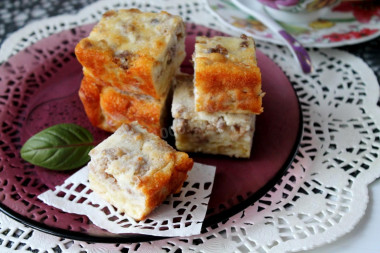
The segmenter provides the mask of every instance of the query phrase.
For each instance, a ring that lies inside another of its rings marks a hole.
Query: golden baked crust
[[[172,78],[178,69],[185,56],[184,46],[185,32],[184,24],[181,18],[163,11],[159,13],[144,13],[136,9],[108,11],[93,29],[88,37],[83,39],[77,44],[75,51],[78,61],[82,64],[84,76],[79,93],[82,102],[89,119],[93,125],[110,132],[115,131],[121,124],[137,121],[150,132],[160,135],[161,129],[165,124],[165,107],[167,99],[170,95]]]
[[[195,111],[193,88],[193,77],[189,75],[176,75],[176,83],[173,96],[173,101],[171,111],[174,119],[172,128],[175,135],[175,145],[178,150],[189,152],[198,152],[212,154],[218,154],[242,158],[250,158],[253,136],[255,128],[255,114],[216,112],[214,113],[200,112]]]
[[[233,37],[224,37],[218,36],[211,38],[201,36],[196,38],[195,51],[193,58],[195,71],[195,107],[196,111],[202,111],[211,113],[218,112],[243,113],[250,113],[259,114],[263,111],[262,102],[263,93],[261,89],[261,72],[257,65],[255,51],[255,45],[253,39],[247,36],[243,35],[239,38]]]
[[[187,177],[187,172],[192,169],[193,161],[186,153],[176,151],[163,140],[153,134],[149,133],[135,122],[134,123],[122,125],[115,133],[101,143],[90,152],[91,160],[89,164],[89,169],[90,188],[99,194],[106,200],[123,212],[137,220],[142,220],[169,195],[180,191],[183,183]]]
[[[140,95],[135,95],[121,91],[114,87],[107,85],[107,84],[88,75],[85,75],[80,85],[79,95],[87,115],[90,121],[93,125],[110,132],[113,132],[124,123],[129,123],[136,121],[150,132],[160,136],[161,134],[161,128],[165,127],[166,109],[166,101],[162,99],[161,101],[152,98],[148,96]]]
[[[169,88],[170,80],[175,73],[185,57],[184,45],[185,31],[184,24],[181,17],[173,15],[163,11],[159,13],[144,13],[136,9],[128,9],[130,10],[109,11],[105,13],[100,21],[93,29],[89,36],[81,40],[77,45],[75,49],[75,54],[87,73],[121,90],[137,94],[142,94],[151,96],[157,99],[165,98]]]

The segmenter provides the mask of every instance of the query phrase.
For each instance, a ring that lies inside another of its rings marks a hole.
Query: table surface
[[[9,35],[33,21],[63,14],[73,14],[84,7],[98,0],[49,0],[23,1],[3,0],[0,3],[0,45]],[[380,252],[380,244],[378,240],[378,235],[380,223],[380,186],[380,181],[379,179],[370,185],[369,190],[370,199],[368,205],[366,214],[352,232],[346,235],[334,242],[328,245],[309,251],[313,253],[336,252],[354,253],[359,252]],[[340,47],[339,49],[349,52],[363,59],[373,70],[378,80],[380,80],[380,37],[368,42],[348,46]],[[378,58],[372,54],[377,52]]]

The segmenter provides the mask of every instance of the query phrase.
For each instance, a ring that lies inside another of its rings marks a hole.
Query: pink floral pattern
[[[323,36],[324,39],[328,39],[328,41],[333,42],[339,42],[349,40],[362,38],[367,36],[372,35],[378,32],[380,30],[378,29],[373,29],[365,28],[359,31],[353,31],[346,33],[334,33],[328,34]]]
[[[343,2],[339,5],[333,8],[333,11],[338,12],[352,12],[352,13],[357,20],[362,23],[369,23],[374,16],[380,17],[380,1],[378,0],[372,0],[368,1],[345,1]]]
[[[279,23],[283,28],[306,47],[335,47],[352,44],[355,44],[370,40],[380,35],[380,0],[352,0],[344,2],[333,8],[323,17],[305,24]],[[269,29],[253,16],[247,14],[234,5],[231,0],[207,0],[209,6],[209,10],[225,24],[229,26],[233,29],[248,34],[256,39],[278,44],[283,44],[281,38],[275,33]],[[331,4],[336,0],[325,0],[323,4]],[[313,4],[319,3],[316,0]],[[317,6],[310,6],[311,9]]]

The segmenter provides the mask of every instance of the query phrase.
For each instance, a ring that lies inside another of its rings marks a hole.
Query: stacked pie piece
[[[254,40],[247,36],[243,35],[239,37],[215,37],[211,38],[201,37],[196,37],[195,51],[193,55],[194,69],[194,77],[185,74],[177,76],[172,105],[173,129],[175,136],[177,149],[184,151],[226,155],[228,156],[246,158],[250,157],[253,136],[255,128],[255,121],[256,115],[262,113],[262,98],[264,94],[261,89],[261,73],[257,65]]]
[[[100,21],[93,29],[88,37],[83,39],[77,44],[75,51],[77,58],[83,67],[84,77],[79,91],[79,95],[87,115],[93,125],[110,132],[113,132],[124,123],[129,123],[136,121],[150,132],[160,136],[165,119],[167,108],[167,101],[170,96],[173,78],[185,56],[184,44],[185,34],[185,28],[181,17],[173,15],[163,11],[159,13],[144,13],[136,9],[113,11],[106,12]]]
[[[115,132],[122,124],[129,124],[135,121],[149,132],[161,136],[161,131],[165,126],[166,112],[169,111],[172,91],[171,87],[175,86],[172,106],[173,126],[177,149],[184,151],[226,155],[234,157],[250,157],[256,115],[263,111],[262,105],[261,74],[257,65],[254,39],[244,35],[240,37],[226,37],[218,36],[211,38],[200,36],[196,38],[195,51],[193,55],[194,69],[194,76],[177,73],[185,55],[185,27],[181,18],[163,11],[159,13],[144,13],[136,9],[107,11],[87,38],[82,39],[75,48],[76,57],[82,65],[84,75],[79,92],[80,97],[87,115],[93,125],[110,132]]]

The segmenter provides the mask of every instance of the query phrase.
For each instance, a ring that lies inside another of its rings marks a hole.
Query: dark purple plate
[[[53,35],[34,44],[10,59],[0,67],[0,111],[1,115],[0,148],[0,207],[2,211],[19,221],[32,227],[58,236],[80,240],[99,242],[134,242],[159,239],[159,237],[131,234],[112,234],[94,225],[86,216],[67,213],[45,204],[36,198],[39,194],[60,184],[76,171],[64,172],[52,171],[34,166],[22,160],[19,152],[23,143],[34,134],[50,126],[60,123],[75,123],[90,130],[97,141],[101,141],[109,134],[92,126],[86,116],[77,94],[82,76],[82,69],[73,52],[75,46],[81,38],[87,36],[93,25],[85,25]],[[204,226],[210,226],[231,216],[251,205],[273,187],[290,165],[297,150],[302,130],[301,112],[295,91],[285,75],[278,66],[258,50],[257,57],[262,74],[263,89],[266,93],[264,100],[264,113],[257,117],[255,137],[250,159],[234,159],[222,156],[191,154],[195,161],[217,166],[215,181]],[[201,35],[212,36],[223,34],[214,30],[192,24],[187,24],[187,58],[182,66],[184,71],[191,72],[191,66],[189,59],[194,49],[195,36]]]

